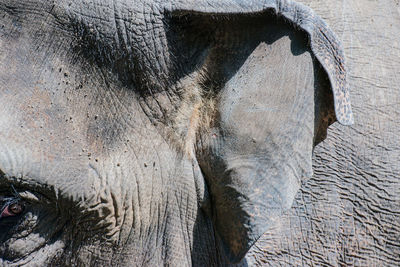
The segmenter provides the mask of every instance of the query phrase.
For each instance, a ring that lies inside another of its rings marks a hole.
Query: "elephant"
[[[378,56],[366,73],[367,55],[361,53],[351,40],[352,33],[344,13],[329,13],[344,7],[334,1],[246,0],[199,1],[117,0],[46,1],[30,0],[0,0],[1,23],[0,36],[0,266],[238,266],[261,265],[396,265],[399,260],[399,187],[395,128],[399,112],[396,108],[395,63],[387,67],[382,59],[394,59],[399,43],[387,44],[398,30],[391,25],[384,34],[375,34],[389,46],[384,56]],[[356,34],[366,33],[370,12],[381,12],[377,3],[366,2],[370,10],[360,11]],[[341,21],[343,25],[334,29],[344,41],[344,46],[325,22]],[[395,17],[374,15],[377,26]],[[380,71],[377,83],[367,77],[375,70]],[[355,121],[352,112],[349,95],[350,88],[354,99]],[[384,6],[394,13],[393,3]],[[362,35],[360,40],[373,41]],[[361,51],[367,47],[360,41]]]
[[[346,57],[349,74],[348,81],[351,89],[352,103],[355,119],[355,125],[348,127],[343,127],[336,123],[329,127],[327,139],[315,148],[313,159],[314,176],[303,183],[291,209],[284,213],[279,220],[258,242],[247,255],[249,262],[255,265],[274,266],[398,266],[400,261],[400,182],[398,178],[400,174],[400,158],[398,130],[400,126],[399,63],[399,1],[336,1],[302,0],[300,2],[310,7],[326,21],[341,40]]]

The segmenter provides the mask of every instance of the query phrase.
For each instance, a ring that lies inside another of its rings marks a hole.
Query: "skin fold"
[[[344,124],[351,124],[352,120],[341,47],[335,35],[310,10],[291,1],[227,1],[176,1],[169,3],[154,1],[18,1],[0,0],[0,197],[14,197],[13,186],[22,200],[23,214],[0,219],[0,266],[240,266],[272,264],[280,259],[286,243],[272,241],[288,236],[292,204],[295,199],[294,212],[302,209],[295,194],[313,174],[312,161],[314,147],[326,138],[328,126],[338,119]],[[317,164],[323,162],[326,146],[316,156]],[[321,166],[310,181],[327,174]],[[315,19],[317,27],[307,23],[306,17]],[[321,40],[331,40],[321,46]],[[318,192],[325,190],[317,184]]]

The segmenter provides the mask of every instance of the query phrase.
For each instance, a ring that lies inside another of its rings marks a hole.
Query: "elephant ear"
[[[349,93],[349,86],[347,82],[347,73],[343,50],[340,42],[336,35],[330,30],[326,23],[309,8],[299,3],[288,0],[245,1],[242,3],[239,1],[226,0],[216,1],[216,3],[210,3],[209,1],[199,0],[195,4],[191,1],[185,1],[177,5],[172,5],[166,8],[167,17],[177,19],[186,20],[193,23],[193,19],[197,17],[195,25],[189,23],[187,26],[193,27],[198,30],[198,33],[205,33],[204,36],[210,36],[207,33],[218,28],[218,23],[222,20],[226,20],[234,16],[261,16],[266,13],[272,13],[277,18],[283,18],[287,23],[291,24],[296,28],[306,32],[308,36],[311,49],[328,76],[333,94],[335,114],[337,121],[343,125],[352,125],[354,122]],[[207,39],[203,40],[198,40],[199,47],[212,40]],[[176,51],[179,53],[183,51]]]
[[[227,103],[226,108],[232,110],[245,98],[250,99],[253,93],[247,84],[246,78],[241,78],[233,83],[242,83],[232,88],[243,86],[241,95],[236,102],[217,91],[226,85],[252,52],[262,42],[270,44],[282,37],[281,33],[275,33],[268,29],[274,25],[286,25],[293,32],[302,32],[302,37],[307,36],[309,40],[303,40],[304,45],[308,42],[310,50],[328,76],[333,95],[336,118],[341,124],[348,125],[353,123],[343,52],[337,38],[322,20],[307,7],[290,1],[242,1],[248,4],[240,4],[236,1],[222,0],[213,5],[208,1],[199,1],[194,4],[190,1],[166,8],[165,20],[169,61],[168,74],[174,82],[198,72],[203,77],[201,85],[206,95],[215,95]],[[210,138],[222,138],[221,143],[215,142],[211,158],[203,159],[199,156],[199,164],[206,178],[213,204],[211,214],[217,232],[222,241],[226,253],[231,262],[239,262],[250,248],[267,229],[273,220],[285,209],[290,207],[299,185],[298,181],[283,178],[275,173],[281,160],[289,160],[288,158],[273,161],[266,157],[244,157],[248,148],[246,144],[240,143],[243,136],[229,139],[224,137],[225,133],[221,132],[216,127]],[[267,30],[265,38],[258,39],[260,27]],[[254,75],[254,70],[259,71],[259,67],[250,68],[248,75]],[[240,147],[243,151],[232,153],[231,147]],[[261,151],[261,149],[254,140],[254,151]],[[304,53],[293,48],[289,53]],[[283,172],[297,172],[286,168]],[[273,149],[266,154],[274,154]],[[276,64],[285,65],[285,61]],[[262,166],[274,166],[268,169]],[[295,129],[293,133],[286,133],[296,135]],[[307,154],[306,159],[312,157]]]

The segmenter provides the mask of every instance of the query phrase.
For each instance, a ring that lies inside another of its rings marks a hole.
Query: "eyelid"
[[[30,202],[40,202],[41,200],[38,196],[28,191],[23,191],[25,192],[19,192],[19,194],[23,200]]]
[[[30,202],[40,202],[41,200],[38,196],[28,191],[23,191],[25,192],[18,192],[18,194],[21,198],[23,200]],[[18,198],[7,196],[8,197],[3,196],[0,196],[0,201],[8,201],[14,199],[18,199]]]
[[[41,183],[26,177],[24,178],[14,178],[12,177],[7,179],[1,179],[1,169],[0,171],[0,197],[6,195],[8,196],[13,195],[9,188],[10,185],[13,185],[18,193],[19,194],[28,200],[32,200],[34,202],[38,202],[38,201],[46,203],[47,202],[51,202],[58,201],[58,197],[57,192],[55,192],[53,187],[47,184]]]

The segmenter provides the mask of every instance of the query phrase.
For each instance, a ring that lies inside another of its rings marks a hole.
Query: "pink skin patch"
[[[11,216],[15,216],[15,214],[11,212],[9,208],[11,206],[7,206],[2,212],[0,215],[0,218],[10,217]]]
[[[12,203],[7,205],[1,212],[0,217],[0,219],[3,218],[7,217],[16,216],[20,214],[22,212],[24,208],[17,202],[16,203]]]

